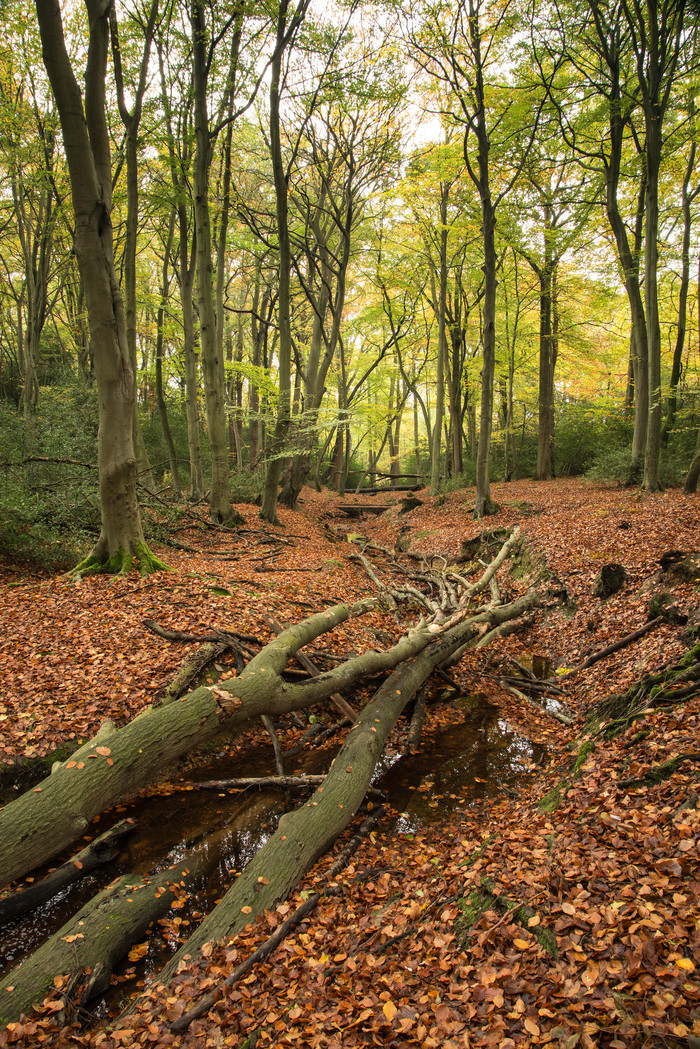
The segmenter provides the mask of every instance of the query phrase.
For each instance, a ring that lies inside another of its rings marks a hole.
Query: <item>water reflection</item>
[[[182,863],[192,848],[208,848],[204,840],[210,835],[219,856],[213,869],[193,886],[186,906],[173,915],[161,920],[144,959],[136,966],[124,962],[118,979],[129,980],[150,975],[162,967],[180,943],[177,924],[194,929],[198,921],[228,889],[235,877],[269,838],[285,808],[298,804],[298,795],[287,796],[277,789],[242,794],[192,789],[174,790],[170,793],[143,798],[131,806],[107,814],[91,829],[95,835],[126,814],[137,818],[138,826],[115,861],[93,872],[32,913],[3,929],[4,958],[0,965],[2,975],[26,957],[112,879],[124,873],[145,874]],[[465,701],[461,722],[446,728],[411,757],[387,752],[378,764],[372,784],[387,793],[390,810],[382,826],[383,833],[413,833],[425,824],[455,817],[474,800],[508,790],[526,770],[543,759],[545,751],[511,729],[498,715],[497,709],[483,700]],[[249,775],[269,774],[272,766],[271,748],[255,748],[233,760],[224,756],[196,772],[204,780],[235,775],[243,767]],[[309,749],[298,756],[295,773],[325,772],[335,752]]]

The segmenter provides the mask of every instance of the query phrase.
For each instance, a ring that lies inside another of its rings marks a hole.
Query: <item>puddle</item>
[[[158,972],[178,947],[177,925],[186,933],[208,911],[272,833],[285,807],[298,804],[298,795],[285,796],[279,789],[241,793],[186,788],[144,798],[105,814],[92,830],[95,835],[125,816],[134,816],[139,822],[115,860],[70,886],[40,908],[2,929],[3,953],[0,976],[8,972],[66,922],[84,903],[120,874],[162,870],[181,861],[189,844],[209,833],[230,826],[217,866],[193,891],[186,907],[160,921],[150,938],[147,954],[136,964],[126,961],[114,972],[119,983],[99,1012],[118,1008],[124,994],[135,991],[135,982]],[[382,833],[413,833],[422,826],[456,816],[477,799],[498,794],[544,758],[544,751],[513,731],[498,716],[497,709],[484,701],[466,700],[460,722],[439,734],[415,755],[386,754],[376,771],[373,783],[387,794],[389,808]],[[244,773],[248,776],[265,775],[275,772],[271,745],[254,746],[234,758],[221,754],[189,775],[192,781],[224,779]],[[289,774],[325,772],[338,749],[307,748],[287,763]]]

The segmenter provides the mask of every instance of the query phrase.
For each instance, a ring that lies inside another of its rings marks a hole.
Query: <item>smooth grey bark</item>
[[[151,49],[159,7],[159,0],[151,0],[151,7],[147,23],[144,28],[144,45],[131,112],[126,103],[117,16],[114,4],[108,5],[112,54],[119,113],[125,129],[126,186],[127,210],[125,224],[123,267],[126,336],[134,382],[133,439],[140,482],[152,490],[155,485],[141,427],[138,411],[137,382],[137,294],[136,263],[139,209],[139,167],[138,163],[139,133]]]
[[[692,205],[700,193],[700,183],[691,190],[690,184],[694,172],[697,147],[694,137],[691,141],[682,186],[681,207],[683,219],[683,231],[681,249],[681,274],[678,298],[678,310],[677,331],[672,363],[667,415],[664,424],[664,440],[668,439],[670,432],[673,428],[678,404],[678,388],[681,380],[683,355],[687,328],[687,302],[690,283],[690,248],[692,221]],[[692,129],[695,130],[695,110],[694,97],[691,92],[689,100],[689,113]]]
[[[194,103],[195,151],[193,167],[193,194],[196,242],[198,315],[211,465],[211,482],[209,498],[209,516],[219,523],[226,523],[234,517],[229,492],[229,456],[226,429],[224,361],[217,339],[217,321],[213,282],[212,227],[209,194],[209,185],[213,146],[208,113],[208,66],[206,50],[207,36],[205,9],[202,0],[192,0],[190,12],[192,32],[192,79]]]
[[[164,335],[165,309],[170,287],[169,265],[175,226],[176,215],[173,209],[169,220],[167,241],[163,257],[161,276],[161,292],[156,321],[155,387],[159,414],[170,465],[171,484],[174,497],[180,500],[182,492],[178,460],[170,427],[163,385],[163,364],[165,345]]]
[[[260,515],[263,520],[274,525],[280,524],[277,512],[279,485],[284,463],[283,454],[291,423],[291,365],[292,351],[290,305],[291,252],[288,217],[288,182],[282,153],[280,107],[281,75],[285,50],[294,38],[305,16],[310,0],[299,0],[291,15],[288,26],[289,0],[280,0],[277,23],[276,42],[270,73],[269,103],[270,149],[276,205],[278,247],[278,319],[279,341],[278,366],[278,403],[275,429],[268,455]]]
[[[26,160],[11,126],[5,133],[6,147],[10,150],[9,179],[16,230],[22,257],[24,276],[21,299],[18,305],[18,361],[21,381],[20,410],[32,413],[37,406],[39,391],[38,371],[41,339],[49,305],[49,283],[54,262],[54,235],[56,200],[53,170],[56,132],[53,113],[43,117],[35,101],[35,126],[31,129],[37,136],[44,169],[29,174],[24,166]],[[8,97],[4,82],[0,87],[2,102],[10,111],[16,104],[15,97]],[[20,138],[26,134],[26,128],[19,131]]]
[[[438,276],[438,288],[436,289],[433,269],[431,266],[431,277],[433,292],[433,298],[437,306],[438,334],[435,406],[430,448],[430,493],[434,496],[438,494],[440,482],[442,461],[441,444],[444,413],[446,340],[447,285],[448,277],[447,243],[448,239],[447,212],[450,184],[446,182],[440,182],[440,226]]]
[[[136,492],[136,468],[132,432],[134,384],[127,343],[123,301],[114,263],[111,212],[112,179],[110,142],[105,115],[105,85],[108,48],[108,6],[97,0],[86,0],[90,31],[85,81],[85,105],[66,49],[60,7],[54,0],[36,0],[43,58],[59,112],[70,179],[75,222],[75,250],[85,291],[100,404],[98,455],[101,514],[101,533],[93,550],[75,571],[128,570],[136,557],[145,572],[163,566],[149,551],[144,541]]]
[[[685,479],[683,490],[685,494],[692,494],[697,491],[698,483],[700,476],[700,432],[699,430],[697,443],[694,457],[692,461]]]
[[[185,401],[190,469],[190,497],[194,502],[203,499],[205,492],[202,461],[199,413],[199,391],[194,296],[196,265],[196,233],[190,234],[190,207],[189,188],[191,157],[189,137],[189,115],[192,103],[192,94],[179,100],[178,118],[181,141],[177,150],[172,105],[166,89],[167,82],[162,41],[158,39],[158,51],[161,87],[161,98],[166,125],[166,139],[171,179],[175,195],[173,206],[177,214],[178,244],[174,259],[179,288],[183,331],[182,347],[185,383]]]
[[[495,244],[496,213],[491,192],[489,165],[490,142],[486,122],[486,110],[484,84],[484,71],[481,50],[481,34],[479,22],[479,6],[473,0],[469,0],[469,32],[474,61],[474,114],[464,139],[464,155],[470,175],[480,195],[482,218],[484,293],[482,311],[482,360],[480,416],[476,468],[476,488],[474,517],[479,519],[493,512],[495,507],[490,495],[490,456],[493,409],[493,389],[495,376],[497,259]],[[470,130],[474,132],[477,144],[478,175],[472,167],[469,159],[468,138]]]
[[[662,153],[664,121],[675,83],[682,47],[682,35],[685,1],[650,0],[637,4],[622,0],[621,7],[630,33],[645,128],[645,164],[644,289],[648,361],[648,423],[644,467],[644,485],[647,490],[656,491],[661,487],[659,473],[662,414],[661,361],[662,351],[658,295],[659,180]]]

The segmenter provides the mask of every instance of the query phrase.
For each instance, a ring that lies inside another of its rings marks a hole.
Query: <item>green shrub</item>
[[[3,449],[0,467],[0,554],[15,561],[24,561],[51,571],[71,567],[94,541],[100,526],[98,479],[96,465],[97,420],[98,414],[96,391],[77,386],[42,388],[36,413],[28,416],[19,415],[13,403],[0,402],[0,445]]]
[[[585,474],[596,479],[625,480],[629,473],[633,427],[632,419],[621,413],[619,408],[582,401],[576,401],[558,405],[556,413],[554,443],[555,473],[560,476],[573,476]]]

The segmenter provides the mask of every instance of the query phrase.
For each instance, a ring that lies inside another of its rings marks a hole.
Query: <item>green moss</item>
[[[572,777],[577,779],[580,774],[580,770],[590,754],[595,750],[595,743],[591,740],[586,740],[580,746],[576,757],[572,771]]]
[[[569,787],[562,782],[549,791],[538,803],[538,810],[542,813],[551,813],[555,811]]]
[[[468,896],[461,898],[458,902],[460,913],[455,922],[455,928],[459,942],[463,947],[470,930],[487,910],[493,906],[493,900],[490,895],[475,888]]]
[[[136,564],[141,575],[145,576],[157,571],[169,571],[168,566],[153,554],[146,543],[138,541],[133,544],[133,551],[127,551],[121,548],[111,557],[105,561],[92,553],[77,565],[69,574],[74,577],[81,577],[99,574],[128,575],[132,568]]]

